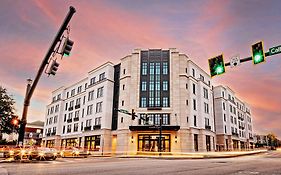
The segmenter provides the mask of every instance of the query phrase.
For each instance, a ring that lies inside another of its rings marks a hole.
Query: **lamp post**
[[[159,134],[159,145],[158,149],[160,150],[158,150],[160,157],[162,155],[161,151],[162,153],[162,116],[161,114],[160,119]]]

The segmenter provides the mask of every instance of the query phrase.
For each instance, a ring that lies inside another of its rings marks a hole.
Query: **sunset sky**
[[[77,11],[70,22],[71,30],[70,37],[75,43],[70,57],[63,58],[56,76],[48,77],[44,74],[39,82],[32,99],[28,114],[28,122],[39,120],[44,120],[46,107],[51,102],[51,92],[61,86],[74,83],[85,77],[89,71],[107,61],[118,63],[120,59],[130,53],[136,48],[177,48],[181,53],[185,53],[197,64],[209,73],[208,64],[208,58],[224,53],[226,63],[231,56],[238,54],[243,58],[251,55],[250,48],[253,43],[263,39],[266,52],[272,46],[281,45],[281,0],[198,0],[194,1],[178,0],[173,1],[157,0],[113,0],[109,1],[89,0],[70,1],[56,0],[0,0],[0,85],[8,89],[8,91],[16,100],[16,113],[21,116],[27,78],[34,79],[40,64],[71,5],[75,7]],[[214,78],[214,85],[222,84],[228,86],[235,91],[237,96],[251,105],[255,133],[263,134],[274,131],[281,139],[281,55],[268,57],[266,62],[255,66],[251,62],[247,62],[235,68],[228,67],[225,74]]]

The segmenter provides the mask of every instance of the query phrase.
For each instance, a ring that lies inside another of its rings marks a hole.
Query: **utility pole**
[[[27,121],[27,116],[28,108],[30,104],[30,101],[34,91],[45,68],[48,63],[48,61],[56,46],[64,32],[67,28],[68,24],[70,21],[73,15],[76,11],[74,7],[70,6],[69,11],[67,15],[64,20],[64,21],[59,30],[53,41],[53,42],[45,56],[40,66],[33,83],[30,80],[28,83],[26,92],[24,100],[24,105],[23,109],[22,120],[19,131],[18,143],[19,145],[23,145],[23,144],[25,129]]]

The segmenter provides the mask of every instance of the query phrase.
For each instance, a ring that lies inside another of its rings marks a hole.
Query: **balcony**
[[[56,135],[56,132],[52,132],[51,134],[52,136]]]
[[[91,126],[86,126],[85,128],[84,126],[84,131],[88,131],[91,130]]]
[[[93,130],[96,130],[101,129],[101,125],[94,125],[93,128]]]
[[[72,119],[67,119],[67,123],[71,123],[72,121]]]
[[[73,107],[69,107],[68,110],[68,111],[72,111],[73,109]]]
[[[46,135],[47,137],[51,135],[51,133],[46,133]]]
[[[207,130],[211,130],[211,126],[205,125],[205,129]]]
[[[80,108],[80,104],[76,105],[75,104],[75,109],[76,109]]]
[[[232,132],[232,135],[238,137],[240,135],[238,133]]]
[[[75,121],[79,121],[79,117],[75,117],[74,120]]]

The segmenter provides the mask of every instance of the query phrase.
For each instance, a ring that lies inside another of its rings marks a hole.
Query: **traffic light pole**
[[[27,116],[28,108],[30,104],[30,100],[37,85],[41,76],[44,71],[45,68],[48,63],[48,61],[56,46],[67,27],[73,15],[76,11],[74,7],[70,6],[69,11],[65,19],[53,41],[51,46],[50,47],[41,64],[35,78],[33,83],[29,85],[28,86],[26,94],[24,100],[24,105],[23,109],[22,120],[19,131],[18,143],[19,145],[23,145],[23,144],[25,129],[27,121]]]
[[[242,59],[241,58],[240,63],[244,62],[251,61],[252,61],[252,57],[247,57]],[[269,52],[266,52],[265,55],[266,57],[271,56]],[[225,62],[225,66],[230,66],[230,62],[226,63]]]

